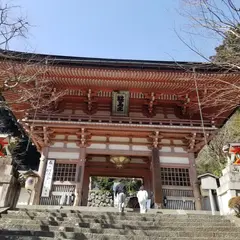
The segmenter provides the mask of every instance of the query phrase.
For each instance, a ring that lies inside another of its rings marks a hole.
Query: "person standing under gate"
[[[138,201],[140,206],[140,213],[146,213],[147,209],[147,207],[148,193],[144,188],[144,186],[141,186],[137,194]]]
[[[113,186],[113,193],[114,207],[116,207],[117,209],[118,205],[118,195],[116,193],[116,189],[117,185],[121,184],[120,183],[119,180],[115,180]]]
[[[124,206],[126,195],[126,187],[123,182],[123,180],[120,180],[120,182],[116,187],[116,196],[118,196],[118,204],[119,212],[124,212]]]

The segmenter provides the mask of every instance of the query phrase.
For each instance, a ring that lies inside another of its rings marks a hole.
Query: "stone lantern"
[[[36,183],[38,182],[39,176],[38,174],[31,170],[29,170],[26,172],[21,174],[22,179],[23,178],[25,189],[30,192],[34,190]]]

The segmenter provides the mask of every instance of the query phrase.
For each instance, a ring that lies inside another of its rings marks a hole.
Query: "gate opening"
[[[139,189],[144,183],[142,178],[111,177],[91,176],[89,180],[90,180],[87,206],[92,207],[114,207],[114,195],[113,186],[116,185],[122,180],[127,189],[126,200],[126,206],[130,208],[137,208],[139,207],[136,195]]]

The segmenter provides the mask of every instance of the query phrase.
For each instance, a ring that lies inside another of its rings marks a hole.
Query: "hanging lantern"
[[[130,158],[123,156],[113,156],[110,158],[110,162],[111,162],[115,164],[117,168],[121,168],[126,164],[130,162]]]

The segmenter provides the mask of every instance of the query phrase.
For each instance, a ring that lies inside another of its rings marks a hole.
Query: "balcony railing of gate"
[[[127,124],[152,125],[177,126],[203,127],[202,126],[204,125],[206,127],[214,127],[214,122],[206,120],[202,121],[198,120],[178,119],[169,119],[147,118],[131,117],[103,116],[94,116],[71,114],[73,115],[59,114],[38,114],[35,116],[28,114],[27,119],[43,120],[54,121],[58,121],[79,122],[100,123],[106,123]]]

